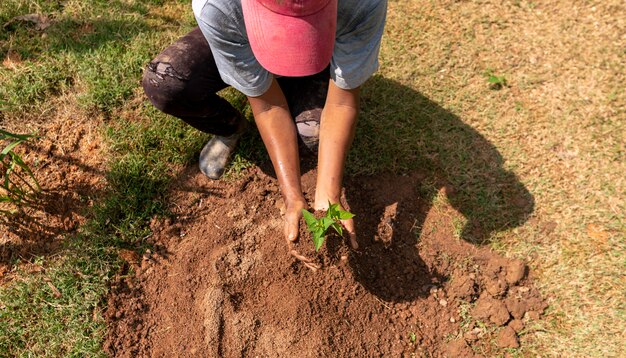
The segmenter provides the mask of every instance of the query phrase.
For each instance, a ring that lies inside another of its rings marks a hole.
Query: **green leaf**
[[[312,239],[314,243],[315,249],[317,252],[323,243],[325,238],[324,233],[321,231],[317,231],[313,233]]]
[[[340,210],[339,213],[339,220],[346,220],[354,217],[355,215],[349,212],[342,210]]]
[[[507,82],[505,77],[503,76],[499,76],[491,74],[490,74],[488,78],[488,82],[495,85],[506,85]]]
[[[324,232],[326,232],[330,226],[336,223],[333,219],[326,217],[322,217],[320,220],[321,223],[323,228]]]
[[[10,197],[6,196],[0,196],[0,202],[12,202],[12,199]]]
[[[8,153],[12,151],[12,149],[13,149],[23,141],[21,140],[17,140],[7,145],[0,153],[0,159],[3,159],[7,154]]]
[[[338,203],[334,204],[331,204],[329,201],[329,207],[326,214],[326,217],[334,219],[338,218],[339,214],[339,205]]]
[[[310,231],[314,231],[316,226],[317,226],[318,221],[313,214],[306,210],[307,209],[302,209],[302,213],[306,223],[309,228]]]
[[[35,137],[34,135],[26,134],[21,134],[23,135],[11,133],[0,129],[0,139],[1,139],[9,137],[18,139],[23,140],[27,140],[27,139]]]
[[[343,236],[343,229],[341,225],[338,223],[336,222],[331,225],[331,227],[341,236]]]
[[[41,189],[38,182],[35,177],[34,174],[28,166],[21,158],[21,157],[13,152],[10,153],[10,155],[12,160],[20,167],[25,171],[26,171],[28,175],[32,178],[38,190],[42,190]]]

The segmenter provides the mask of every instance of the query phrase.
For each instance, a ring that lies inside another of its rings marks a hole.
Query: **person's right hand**
[[[292,201],[285,201],[285,212],[284,217],[285,221],[284,226],[284,235],[286,240],[290,243],[294,242],[298,239],[299,231],[299,223],[302,216],[302,210],[307,208],[306,202],[302,200],[296,200]]]
[[[261,95],[256,97],[248,97],[259,132],[267,149],[275,170],[285,205],[284,210],[284,235],[289,246],[290,254],[302,261],[309,267],[314,269],[307,258],[299,254],[293,248],[293,242],[298,239],[299,227],[299,222],[303,209],[307,207],[306,202],[302,194],[300,179],[300,166],[296,126],[291,117],[286,100],[278,83],[273,79],[269,89]]]
[[[313,263],[312,260],[301,254],[296,250],[294,249],[293,244],[299,237],[299,227],[300,219],[302,216],[302,210],[307,208],[306,202],[303,200],[294,200],[292,201],[286,200],[284,218],[285,222],[284,227],[284,235],[288,244],[289,254],[303,263],[307,267],[314,271],[320,269],[319,265]]]

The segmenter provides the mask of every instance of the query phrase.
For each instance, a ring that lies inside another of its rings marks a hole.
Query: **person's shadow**
[[[459,237],[474,244],[484,244],[491,238],[493,233],[519,226],[524,223],[534,209],[534,199],[514,173],[503,168],[504,161],[495,146],[457,116],[418,92],[395,81],[374,75],[363,87],[361,97],[361,110],[355,139],[348,158],[344,183],[346,198],[355,219],[360,248],[349,260],[358,281],[370,292],[385,301],[410,301],[420,296],[428,295],[428,289],[433,283],[446,281],[448,275],[429,268],[420,256],[417,245],[425,219],[438,193],[443,189],[449,203],[465,217],[465,223],[457,229]],[[315,155],[302,159],[302,173],[315,167]],[[267,174],[274,175],[270,162],[258,163]],[[305,104],[300,110],[308,110]]]
[[[374,76],[363,89],[360,120],[355,140],[348,160],[347,175],[344,181],[347,202],[357,216],[356,227],[359,238],[360,250],[352,256],[350,261],[359,282],[371,293],[386,301],[409,301],[426,294],[430,284],[447,280],[447,273],[435,272],[424,263],[416,246],[426,217],[438,193],[443,189],[449,203],[465,217],[466,221],[459,229],[459,237],[474,244],[484,244],[491,238],[493,233],[519,226],[525,222],[534,209],[534,199],[514,173],[503,168],[504,160],[493,144],[454,114],[412,89],[380,76]]]
[[[360,247],[349,260],[357,280],[371,293],[385,301],[410,301],[420,296],[428,295],[428,289],[434,283],[442,283],[448,279],[449,273],[435,271],[424,262],[416,246],[425,220],[438,193],[443,189],[448,202],[466,218],[465,223],[456,229],[460,238],[477,245],[485,243],[496,232],[522,225],[534,209],[533,197],[513,173],[503,168],[504,160],[494,145],[454,114],[414,90],[395,81],[379,76],[375,76],[364,85],[361,95],[361,110],[356,136],[347,161],[344,181],[345,195],[351,211],[356,215],[355,221]],[[289,104],[294,116],[311,109],[315,101],[293,98]],[[302,160],[302,173],[315,168],[315,156],[308,153]],[[287,93],[317,93],[294,80]],[[262,170],[274,177],[273,170],[268,160],[259,163]],[[262,145],[257,135],[255,145]]]

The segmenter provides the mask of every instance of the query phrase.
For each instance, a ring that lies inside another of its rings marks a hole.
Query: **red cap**
[[[249,41],[255,57],[264,68],[277,75],[297,77],[311,75],[322,71],[329,63],[333,52],[336,28],[337,12],[337,0],[242,0],[242,6],[244,19]]]

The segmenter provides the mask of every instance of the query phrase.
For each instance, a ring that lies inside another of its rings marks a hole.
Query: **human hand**
[[[288,244],[289,254],[303,263],[307,267],[314,271],[320,269],[320,266],[313,263],[312,260],[301,254],[295,249],[293,243],[298,239],[300,218],[302,217],[302,210],[307,208],[306,202],[302,199],[297,199],[295,200],[286,200],[284,211],[284,236]]]
[[[348,219],[340,221],[346,230],[348,234],[348,238],[350,245],[353,250],[357,250],[358,248],[357,236],[355,230],[354,221],[353,217]],[[343,209],[340,205],[340,209],[343,210],[349,211],[350,210]]]
[[[298,239],[299,233],[299,223],[302,216],[302,210],[307,208],[306,202],[302,199],[298,199],[294,200],[285,200],[284,217],[284,236],[286,240],[290,243],[294,242]]]

